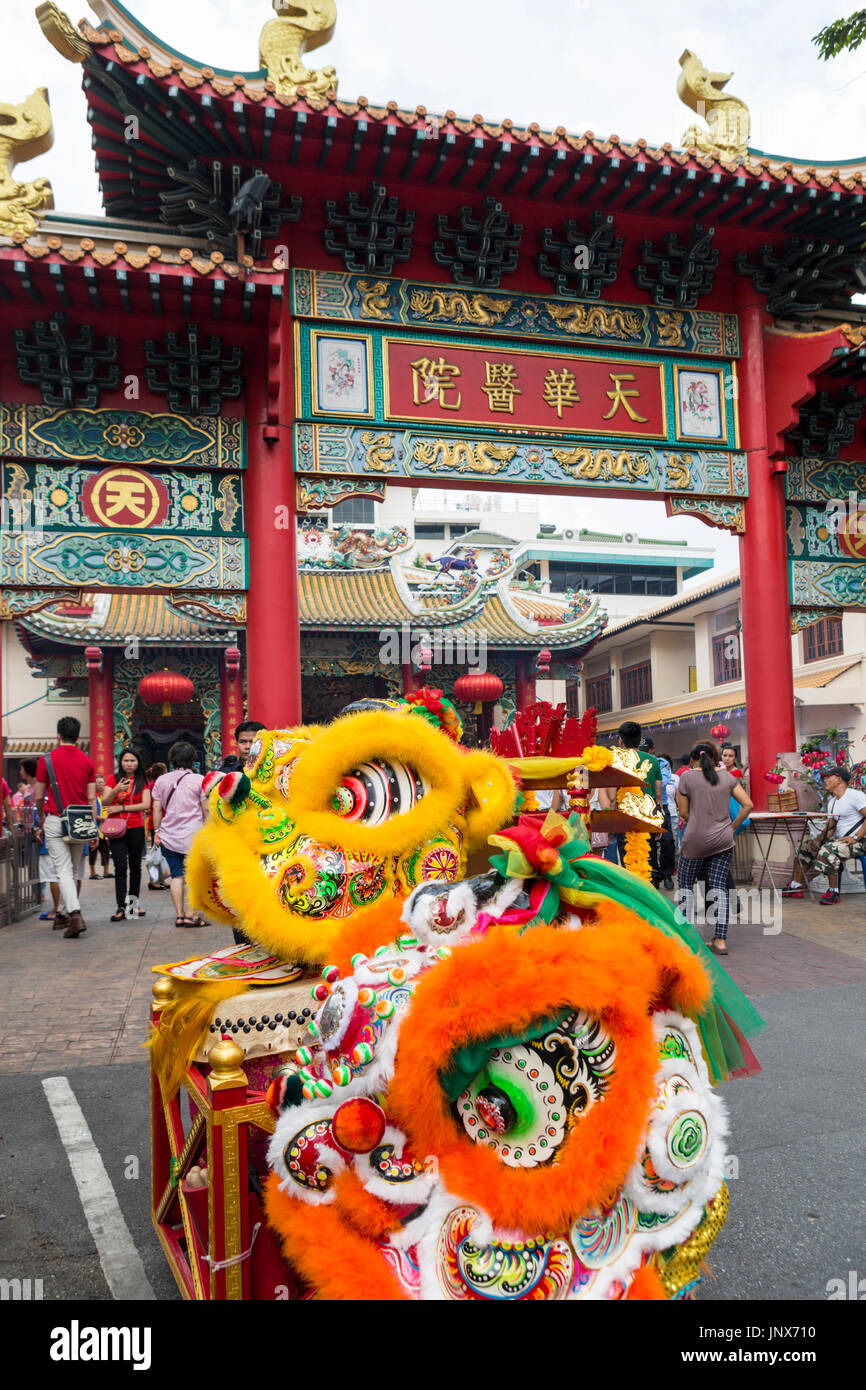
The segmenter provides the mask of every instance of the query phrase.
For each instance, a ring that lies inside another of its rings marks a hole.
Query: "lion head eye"
[[[570,1122],[604,1099],[614,1069],[615,1051],[613,1042],[596,1019],[579,1010],[564,1014],[558,1026],[526,1037],[524,1041],[490,1047],[485,1064],[454,1104],[454,1114],[472,1140],[495,1150],[503,1162],[510,1167],[528,1168],[550,1163],[563,1143]]]
[[[424,781],[415,770],[403,763],[371,761],[362,764],[342,779],[331,800],[331,809],[344,819],[373,826],[381,824],[393,817],[410,811],[425,794],[427,789]]]

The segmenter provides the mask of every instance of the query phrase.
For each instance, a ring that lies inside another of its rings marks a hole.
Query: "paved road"
[[[167,894],[147,895],[148,917],[138,924],[108,924],[110,884],[87,885],[86,911],[91,930],[78,941],[65,941],[35,920],[0,931],[3,1034],[0,1043],[0,1212],[0,1277],[42,1279],[45,1299],[105,1299],[111,1295],[42,1083],[44,1077],[65,1076],[86,1121],[140,1260],[141,1276],[161,1301],[179,1297],[153,1234],[149,1218],[147,1071],[141,1052],[153,963],[194,953],[224,939],[216,927],[193,934],[174,930]],[[853,1269],[866,1276],[866,1226],[859,1187],[866,1136],[866,1099],[861,1079],[866,1069],[866,898],[856,897],[829,913],[805,901],[786,905],[783,932],[766,936],[760,926],[736,928],[731,938],[731,974],[756,1000],[769,1025],[756,1046],[764,1069],[761,1076],[725,1087],[738,1175],[731,1183],[731,1215],[710,1259],[714,1276],[702,1285],[700,1299],[825,1299],[827,1282]]]

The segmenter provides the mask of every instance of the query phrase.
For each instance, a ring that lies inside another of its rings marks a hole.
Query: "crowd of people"
[[[79,747],[80,721],[71,715],[57,721],[57,745],[49,754],[21,761],[21,784],[14,795],[3,779],[0,793],[6,825],[17,824],[33,835],[39,846],[39,881],[49,890],[53,906],[44,905],[42,917],[67,938],[78,938],[88,929],[80,908],[85,861],[89,862],[89,879],[114,879],[116,909],[109,917],[110,922],[135,921],[147,915],[140,901],[143,870],[146,865],[150,891],[170,891],[178,929],[206,926],[205,920],[184,910],[184,863],[193,839],[206,817],[206,803],[202,793],[203,773],[196,770],[197,750],[184,738],[171,745],[166,763],[146,765],[142,752],[134,746],[122,747],[114,772],[97,771],[91,758]],[[235,730],[236,753],[226,756],[221,771],[243,766],[262,723],[245,719]]]
[[[122,747],[115,770],[106,776],[79,746],[80,722],[70,715],[57,722],[58,746],[49,754],[21,761],[19,786],[14,795],[3,778],[0,795],[5,823],[29,829],[40,845],[39,875],[53,902],[41,915],[67,938],[79,937],[87,929],[80,906],[85,859],[89,864],[89,879],[114,879],[116,907],[110,922],[131,921],[147,916],[140,899],[143,870],[146,865],[149,891],[170,891],[178,929],[201,927],[204,920],[185,911],[184,860],[207,811],[195,747],[183,738],[170,747],[168,762],[146,766],[141,751],[133,746]],[[651,874],[654,887],[677,893],[678,903],[693,921],[696,885],[702,883],[715,933],[708,946],[718,955],[726,956],[734,839],[747,825],[752,806],[733,745],[708,738],[697,742],[679,768],[633,720],[622,723],[616,736],[621,747],[638,750],[646,784],[663,818],[663,830],[651,838]],[[866,793],[850,786],[851,772],[836,765],[823,776],[829,799],[825,830],[801,849],[786,896],[802,898],[808,878],[826,873],[829,886],[820,903],[828,906],[840,902],[839,876],[847,860],[866,854]],[[225,756],[220,771],[242,769],[262,723],[245,719],[235,730],[236,752]],[[63,818],[68,808],[90,811],[95,832],[89,840],[70,841]],[[625,863],[625,835],[593,834],[593,849],[614,862]],[[593,792],[592,809],[604,811],[616,807],[616,789],[602,787]],[[541,807],[560,809],[560,793],[538,794]]]

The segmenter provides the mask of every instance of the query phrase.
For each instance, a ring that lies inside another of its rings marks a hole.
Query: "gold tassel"
[[[244,992],[243,982],[236,981],[213,981],[205,983],[187,981],[171,977],[177,996],[162,1009],[158,1025],[152,1029],[150,1037],[145,1045],[151,1049],[163,1093],[166,1098],[173,1096],[179,1087],[194,1057],[206,1039],[216,1004],[222,1000]]]

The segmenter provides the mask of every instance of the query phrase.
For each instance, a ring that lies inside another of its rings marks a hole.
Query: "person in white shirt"
[[[845,861],[866,855],[866,793],[850,788],[851,771],[844,767],[837,767],[824,774],[824,783],[830,793],[828,808],[829,818],[819,838],[808,842],[800,851],[793,878],[785,894],[791,897],[802,897],[805,880],[821,873],[828,875],[829,888],[820,901],[824,906],[839,903],[840,895],[838,888],[839,874]]]

